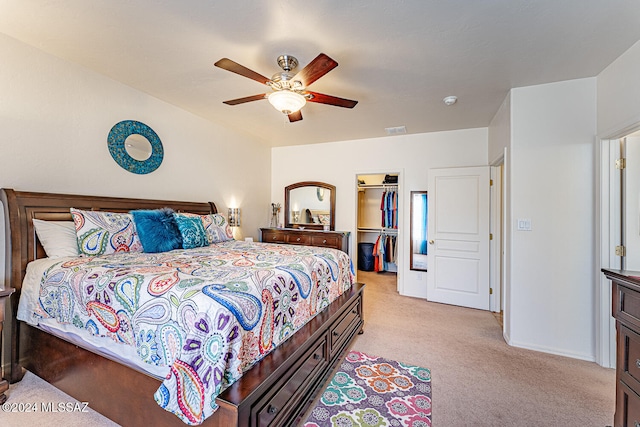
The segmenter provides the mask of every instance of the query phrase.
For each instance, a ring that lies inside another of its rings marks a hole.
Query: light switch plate
[[[531,220],[529,219],[517,219],[517,230],[520,231],[531,231]]]

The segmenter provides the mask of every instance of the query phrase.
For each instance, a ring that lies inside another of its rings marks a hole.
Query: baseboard
[[[594,354],[585,354],[569,352],[551,347],[537,346],[525,343],[517,342],[505,339],[505,341],[511,346],[528,350],[536,351],[544,353],[556,355],[595,363],[596,359]]]

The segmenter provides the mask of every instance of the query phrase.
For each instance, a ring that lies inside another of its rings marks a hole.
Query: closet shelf
[[[398,184],[359,184],[358,186],[358,190],[360,191],[364,191],[368,189],[381,189],[394,188],[398,188]]]
[[[357,231],[362,232],[384,233],[389,234],[397,234],[398,230],[398,229],[389,228],[377,227],[358,227]]]

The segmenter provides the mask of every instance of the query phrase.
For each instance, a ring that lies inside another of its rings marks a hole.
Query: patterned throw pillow
[[[202,220],[199,215],[189,215],[178,213],[174,214],[182,239],[182,248],[187,249],[208,246],[209,242]]]
[[[233,231],[224,216],[220,214],[201,215],[203,224],[209,238],[209,242],[210,244],[223,242],[233,240]]]
[[[182,237],[172,210],[167,208],[152,210],[137,210],[131,211],[140,240],[146,253],[153,253],[166,252],[175,249],[182,248]]]
[[[88,211],[71,208],[70,211],[72,215],[76,231],[78,248],[82,256],[95,256],[109,254],[117,252],[142,252],[143,248],[130,214],[124,213],[93,211]]]

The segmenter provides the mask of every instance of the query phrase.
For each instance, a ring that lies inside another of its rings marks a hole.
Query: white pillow
[[[78,247],[76,231],[74,222],[70,221],[46,221],[33,219],[33,223],[38,237],[45,251],[47,257],[52,258],[75,256],[80,256]]]

